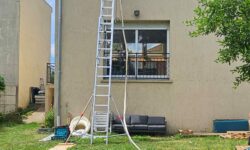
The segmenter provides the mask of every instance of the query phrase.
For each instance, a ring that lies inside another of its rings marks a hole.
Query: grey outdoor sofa
[[[128,129],[129,132],[132,133],[138,133],[155,134],[166,134],[166,124],[165,117],[150,116],[142,115],[129,115],[127,116],[126,117],[126,122]],[[112,131],[115,132],[120,133],[124,133],[123,125],[122,125],[121,121],[123,117],[117,116],[116,115],[113,119],[112,124]]]

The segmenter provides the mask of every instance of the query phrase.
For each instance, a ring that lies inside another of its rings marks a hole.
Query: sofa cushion
[[[118,131],[116,130],[124,131],[124,129],[122,125],[123,124],[113,124],[112,127],[112,129]],[[128,130],[132,129],[134,127],[131,125],[127,125]]]
[[[121,124],[121,120],[123,120],[123,116],[117,116],[114,118],[114,122],[112,123],[117,124]],[[126,116],[125,121],[126,119],[126,124],[129,125],[131,124],[131,117],[130,116]]]
[[[148,126],[146,125],[133,125],[132,131],[133,129],[133,131],[142,130],[147,131],[148,130]]]
[[[166,132],[166,126],[164,125],[149,125],[148,127],[148,131],[153,132]]]
[[[148,119],[148,123],[146,124],[151,125],[165,125],[165,117],[150,117],[149,115]]]
[[[148,116],[133,115],[131,115],[131,124],[134,125],[147,125],[148,120]]]

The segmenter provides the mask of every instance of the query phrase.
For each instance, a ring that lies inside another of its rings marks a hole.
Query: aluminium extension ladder
[[[101,2],[100,15],[98,25],[97,47],[96,54],[95,78],[94,85],[93,97],[92,106],[91,130],[91,145],[95,138],[103,138],[106,140],[106,144],[108,144],[109,133],[110,111],[111,88],[112,56],[113,38],[114,20],[115,4],[115,0],[100,0]],[[104,78],[108,83],[100,83]]]

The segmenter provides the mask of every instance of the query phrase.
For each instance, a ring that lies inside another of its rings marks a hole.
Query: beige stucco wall
[[[244,83],[235,91],[232,87],[233,77],[228,66],[215,63],[214,60],[216,59],[218,48],[215,37],[211,36],[196,38],[190,38],[188,35],[189,28],[182,22],[192,17],[194,8],[196,4],[196,0],[124,0],[125,20],[138,22],[143,21],[170,21],[170,26],[171,78],[171,82],[130,82],[128,85],[128,114],[135,114],[158,115],[166,117],[169,132],[175,132],[178,128],[191,129],[195,131],[212,131],[212,120],[219,118],[247,118],[249,112],[250,98],[249,90],[250,86]],[[62,18],[62,77],[61,106],[62,122],[65,123],[68,111],[74,115],[79,114],[92,92],[94,77],[95,51],[96,45],[97,23],[99,12],[99,0],[62,0],[63,4]],[[123,88],[123,83],[113,83],[112,88],[112,94],[119,107],[122,112]],[[133,10],[138,9],[142,12],[139,18],[133,17]]]
[[[16,108],[17,95],[18,77],[18,56],[19,34],[19,0],[0,0],[0,75],[4,77],[6,84],[6,88],[5,92],[1,93],[0,94],[0,113],[7,113],[15,110]]]
[[[19,47],[20,45],[19,52],[20,50],[19,61],[19,104],[18,102],[19,107],[26,107],[29,102],[29,88],[32,86],[39,87],[39,79],[42,78],[44,79],[44,82],[46,82],[46,65],[49,61],[50,51],[50,39],[51,7],[43,0],[20,0],[20,40]]]

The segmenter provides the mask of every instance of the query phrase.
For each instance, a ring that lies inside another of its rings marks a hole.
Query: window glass
[[[122,30],[116,30],[114,31],[113,50],[114,54],[117,53],[121,53],[121,52],[125,53],[125,44],[122,32]],[[136,51],[136,45],[135,30],[125,30],[125,32],[127,44],[128,49],[130,53],[135,53]]]
[[[166,49],[167,35],[167,31],[165,30],[139,30],[138,33],[138,52],[141,53],[166,53]]]
[[[129,78],[144,79],[161,78],[165,78],[168,73],[167,70],[168,57],[167,52],[167,30],[135,30],[125,30],[126,37],[128,49],[129,50],[128,71]],[[112,76],[116,78],[123,78],[125,74],[125,63],[126,57],[125,46],[125,42],[124,42],[122,30],[114,30],[113,49],[112,72]]]
[[[112,75],[124,75],[125,73],[125,61],[126,57],[125,44],[123,35],[122,30],[116,30],[114,31],[113,54],[113,61]],[[127,48],[128,46],[129,53],[135,53],[136,51],[136,37],[135,30],[125,30],[126,39],[127,43]],[[130,56],[128,66],[129,66],[128,73],[130,75],[135,75],[135,61]]]

